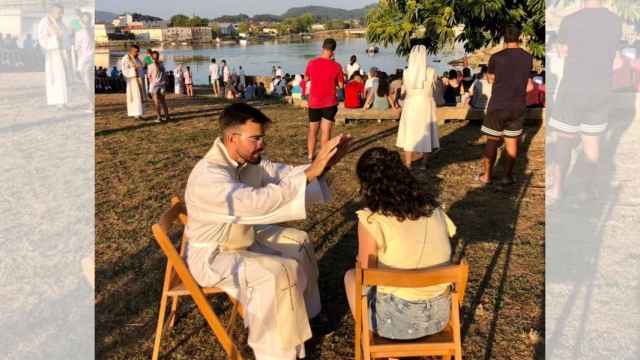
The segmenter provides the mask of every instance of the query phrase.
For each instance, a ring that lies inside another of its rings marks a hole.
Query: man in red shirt
[[[341,66],[332,59],[336,48],[336,43],[334,39],[328,38],[323,42],[321,55],[308,63],[305,73],[306,79],[311,82],[308,104],[310,126],[309,126],[307,146],[307,154],[309,162],[313,160],[318,128],[321,128],[321,145],[326,144],[329,140],[331,136],[331,132],[337,111],[338,102],[336,88],[338,86],[343,87],[344,83],[344,78]]]
[[[345,99],[344,104],[345,108],[361,108],[363,104],[362,105],[362,100],[364,96],[364,85],[362,80],[362,76],[355,71],[350,80],[345,87]]]

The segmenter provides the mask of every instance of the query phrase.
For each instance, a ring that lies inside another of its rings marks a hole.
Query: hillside
[[[95,15],[95,23],[109,23],[121,14],[118,14],[106,11],[102,11],[96,10]],[[162,21],[163,19],[158,17],[147,15],[136,13],[131,13],[133,21]]]
[[[109,23],[118,16],[118,14],[110,12],[96,10],[95,15],[95,22],[98,23]]]
[[[342,20],[359,19],[365,17],[370,9],[376,6],[376,4],[372,4],[363,8],[350,10],[320,6],[314,6],[296,7],[288,9],[285,13],[280,16],[284,18],[300,16],[307,12],[322,20]]]

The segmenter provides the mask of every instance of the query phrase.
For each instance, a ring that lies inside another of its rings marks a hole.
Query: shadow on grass
[[[518,180],[515,184],[505,187],[490,185],[469,190],[463,198],[453,204],[447,212],[458,226],[459,250],[455,256],[456,262],[466,256],[467,245],[484,242],[497,244],[482,277],[474,276],[480,269],[471,262],[469,281],[469,288],[463,305],[462,328],[463,341],[467,338],[477,310],[482,301],[488,288],[493,287],[491,283],[500,259],[504,258],[493,302],[492,316],[489,332],[486,339],[484,359],[491,359],[500,312],[503,304],[508,275],[516,233],[516,229],[524,196],[531,183],[533,175],[525,173],[528,161],[526,155],[528,149],[534,136],[540,127],[536,126],[525,128],[525,139],[519,146],[520,155],[517,160],[514,175]],[[474,148],[467,156],[471,155],[479,160],[482,156],[482,146]],[[501,174],[503,162],[499,160],[495,167],[497,175]],[[474,180],[470,178],[469,183]]]

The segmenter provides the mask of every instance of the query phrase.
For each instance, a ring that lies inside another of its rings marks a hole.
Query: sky
[[[249,15],[262,14],[271,14],[280,15],[290,8],[313,5],[318,6],[324,6],[347,9],[347,10],[360,8],[378,1],[374,0],[352,0],[347,3],[343,0],[318,0],[314,1],[304,0],[236,0],[232,1],[226,0],[180,0],[176,2],[161,0],[95,0],[96,10],[118,13],[129,12],[136,12],[168,19],[173,15],[181,13],[190,16],[194,15],[207,18],[213,18],[223,15],[235,15],[242,13]]]

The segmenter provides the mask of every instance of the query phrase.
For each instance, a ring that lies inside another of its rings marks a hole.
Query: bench
[[[360,120],[364,119],[369,120],[373,119],[379,122],[383,120],[399,120],[401,113],[399,109],[377,110],[372,108],[365,110],[357,108],[353,109],[347,108],[340,104],[335,118],[336,124],[343,125],[347,123],[347,120]]]
[[[436,112],[436,116],[439,124],[443,124],[452,121],[483,121],[485,115],[484,111],[475,109],[463,105],[459,105],[454,107],[437,107]],[[526,125],[533,125],[541,123],[544,119],[545,115],[545,108],[527,108],[524,121]]]
[[[379,123],[383,120],[399,120],[401,114],[396,110],[391,109],[382,111],[373,109],[364,110],[362,109],[354,109],[344,108],[342,102],[338,108],[338,112],[336,115],[336,124],[341,125],[345,125],[350,120],[378,120]],[[460,105],[453,107],[436,107],[436,116],[438,124],[442,125],[448,122],[455,121],[482,121],[485,115],[484,111],[473,109],[464,105]],[[525,125],[534,125],[543,122],[546,114],[546,108],[528,108],[525,117]],[[308,103],[304,100],[298,99],[292,100],[294,106],[306,108]]]
[[[400,112],[392,109],[382,111],[371,109],[366,110],[360,109],[347,109],[340,106],[336,118],[336,124],[346,124],[349,119],[359,120],[363,119],[374,120],[399,120],[400,116]],[[437,124],[442,125],[451,121],[482,121],[485,115],[484,111],[473,109],[467,106],[457,106],[455,107],[437,107],[436,112]],[[528,108],[525,117],[525,125],[533,125],[543,122],[545,115],[545,108]]]

